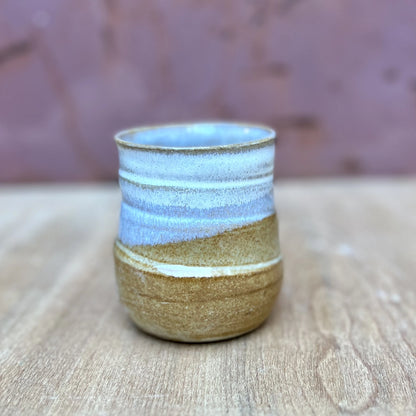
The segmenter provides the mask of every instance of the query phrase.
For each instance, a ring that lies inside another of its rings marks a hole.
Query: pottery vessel
[[[278,235],[278,226],[273,197],[274,131],[268,127],[235,123],[213,122],[146,127],[121,131],[115,138],[118,147],[120,164],[119,177],[122,199],[118,237],[114,246],[116,274],[120,297],[134,322],[144,331],[165,339],[188,342],[214,341],[233,337],[254,330],[268,317],[280,288],[283,274]]]

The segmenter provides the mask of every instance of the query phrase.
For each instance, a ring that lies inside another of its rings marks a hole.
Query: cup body
[[[120,164],[119,177],[122,199],[118,237],[114,246],[116,274],[120,297],[131,317],[142,330],[165,339],[188,342],[203,342],[230,338],[255,329],[268,317],[280,288],[283,274],[278,235],[278,222],[274,206],[273,191],[274,131],[266,127],[233,123],[213,122],[149,127],[127,130],[116,135]]]

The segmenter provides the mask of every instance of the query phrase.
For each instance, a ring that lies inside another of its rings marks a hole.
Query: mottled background
[[[374,174],[402,174],[416,172],[416,2],[412,0],[250,0],[169,0],[36,0],[1,0],[0,5],[0,181],[86,180],[107,180],[116,178],[117,156],[112,134],[118,129],[143,124],[218,118],[253,121],[269,124],[279,130],[280,138],[277,154],[277,169],[279,176]]]

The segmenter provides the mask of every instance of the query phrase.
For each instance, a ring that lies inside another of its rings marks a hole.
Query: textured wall
[[[106,0],[42,0],[30,2],[3,0],[0,4],[0,179],[4,181],[25,180],[51,180],[109,179],[115,177],[117,163],[115,146],[111,136],[118,129],[141,124],[211,118],[242,119],[270,124],[279,130],[281,138],[277,154],[279,175],[316,175],[362,173],[404,173],[416,171],[416,3],[412,0],[280,0],[276,1]]]

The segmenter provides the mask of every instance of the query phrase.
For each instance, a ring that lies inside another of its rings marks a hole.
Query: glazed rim
[[[118,132],[115,136],[115,140],[118,145],[145,150],[174,151],[200,151],[227,150],[262,147],[273,143],[275,139],[276,135],[275,131],[269,127],[257,124],[232,122],[213,121],[211,122],[198,122],[158,125],[140,127],[132,128]]]

